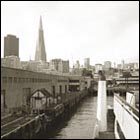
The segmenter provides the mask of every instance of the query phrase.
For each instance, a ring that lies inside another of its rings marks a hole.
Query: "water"
[[[75,111],[73,115],[70,115],[68,119],[67,120],[65,119],[61,121],[59,125],[55,128],[51,134],[47,135],[44,134],[43,138],[60,139],[92,139],[93,137],[93,133],[96,121],[96,117],[97,101],[97,97],[87,97],[78,107],[76,111]],[[108,100],[109,103],[108,104],[112,105],[112,97],[109,97]]]

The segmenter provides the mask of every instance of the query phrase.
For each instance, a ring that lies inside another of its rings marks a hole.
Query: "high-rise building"
[[[102,64],[95,64],[95,73],[97,73],[101,70],[103,70],[103,68]]]
[[[110,69],[111,67],[111,62],[109,61],[105,61],[104,64],[104,68],[106,69]]]
[[[126,61],[122,60],[122,64],[120,65],[122,65],[122,69],[126,68],[125,67],[125,62]]]
[[[62,59],[52,59],[50,62],[50,69],[52,69],[58,71],[59,64],[61,60]]]
[[[80,68],[80,64],[78,60],[77,59],[75,66],[73,67],[79,69]]]
[[[90,58],[85,58],[84,61],[84,67],[87,69],[91,68],[90,67]]]
[[[58,71],[62,73],[69,73],[69,61],[67,60],[68,61],[62,60],[59,62],[58,69]]]
[[[50,62],[50,69],[52,69],[62,73],[69,73],[69,63],[68,59],[67,61],[59,59],[52,59]]]
[[[6,35],[8,36],[4,37],[4,57],[9,56],[15,56],[19,57],[19,38],[15,37],[17,36],[11,35]]]
[[[42,19],[40,15],[40,22],[39,29],[39,33],[36,47],[35,60],[38,61],[42,61],[46,62],[47,61],[46,58],[45,44],[44,41],[44,34],[42,24]]]
[[[134,63],[134,69],[139,69],[139,63]]]
[[[116,68],[116,62],[114,62],[114,68]]]
[[[117,69],[122,69],[122,65],[121,64],[117,64]]]

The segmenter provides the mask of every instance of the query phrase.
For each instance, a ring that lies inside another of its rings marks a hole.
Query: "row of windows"
[[[28,78],[14,77],[2,77],[3,83],[13,83],[11,82],[16,83],[29,83],[27,82],[36,83],[40,83],[47,82],[51,82],[51,80],[47,79],[42,79],[32,78]]]
[[[55,90],[55,86],[52,86],[52,92],[55,97],[56,91]],[[62,90],[63,86],[61,84],[59,87],[59,93],[62,94]],[[67,85],[65,85],[65,94],[67,91]]]
[[[66,80],[58,80],[58,82],[69,82]]]
[[[69,80],[69,82],[74,83],[79,83],[81,81],[77,80]]]
[[[50,82],[53,80],[46,79],[42,79],[32,78],[28,78],[14,77],[2,77],[3,83],[13,83],[11,82],[18,83],[22,83],[27,82],[25,83],[30,82],[34,83],[45,82]],[[69,82],[66,80],[58,80],[58,82]]]
[[[24,105],[30,104],[29,103],[30,101],[28,97],[31,95],[31,88],[23,88],[23,99],[22,100]],[[2,107],[1,110],[2,108],[2,112],[3,112],[5,107],[6,107],[5,99],[5,95],[6,91],[5,90],[1,90],[1,99],[2,105],[1,103]],[[55,88],[57,87],[53,86],[52,87],[52,92],[53,96],[56,96],[56,93]],[[63,87],[61,84],[59,87],[59,95],[63,94],[62,93],[62,89]],[[64,89],[65,87],[65,94],[67,91],[67,85],[65,85]]]

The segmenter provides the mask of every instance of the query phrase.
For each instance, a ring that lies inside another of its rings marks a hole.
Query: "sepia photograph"
[[[1,139],[139,139],[139,1],[1,1]]]

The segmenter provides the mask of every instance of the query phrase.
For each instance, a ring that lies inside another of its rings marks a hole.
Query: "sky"
[[[97,63],[102,63],[102,65],[104,61],[109,61],[119,63],[123,60],[126,62],[139,62],[139,1],[73,1],[11,1],[1,1],[1,57],[3,57],[4,51],[4,38],[7,34],[11,34],[16,35],[19,39],[19,55],[21,60],[24,61],[31,59],[34,60],[35,54],[36,45],[38,34],[39,23],[40,15],[42,16],[43,27],[44,31],[44,36],[47,58],[48,61],[55,58],[60,58],[65,60],[69,60],[71,66],[76,63],[76,60],[79,60],[81,65],[84,63],[84,58],[90,58],[90,64],[93,65]]]

